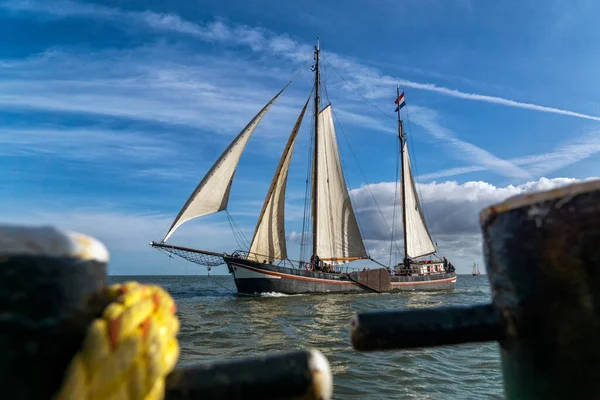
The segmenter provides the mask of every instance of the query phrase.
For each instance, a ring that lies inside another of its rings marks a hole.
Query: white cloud
[[[480,165],[503,175],[522,179],[533,178],[530,173],[509,161],[498,158],[487,151],[469,143],[456,138],[452,131],[441,126],[438,121],[439,117],[435,111],[422,107],[412,106],[411,109],[414,122],[424,128],[433,136],[438,140],[450,147],[452,151],[447,153],[460,160],[468,159]]]
[[[3,87],[0,102],[4,108],[32,109],[87,114],[195,127],[232,135],[238,132],[258,110],[256,104],[265,104],[276,93],[276,89],[267,90],[263,84],[264,78],[269,77],[271,81],[285,75],[280,81],[281,89],[291,74],[262,65],[254,65],[241,70],[237,60],[204,56],[192,56],[186,51],[160,44],[123,51],[108,50],[83,56],[55,50],[42,56],[0,67],[0,81]],[[287,130],[290,123],[273,125],[273,122],[289,121],[296,117],[302,100],[294,96],[295,88],[289,88],[261,125],[272,129]],[[234,75],[240,80],[232,81]]]
[[[160,240],[174,217],[160,213],[134,213],[116,206],[99,208],[73,207],[66,209],[45,204],[45,207],[20,204],[3,204],[5,214],[2,223],[28,225],[50,225],[63,229],[78,231],[96,237],[105,243],[111,253],[110,273],[115,274],[172,274],[185,272],[186,262],[162,256],[147,244],[152,240]],[[481,237],[479,232],[478,215],[483,208],[517,194],[549,189],[579,181],[571,178],[550,179],[542,178],[516,186],[497,187],[486,182],[469,182],[461,184],[452,181],[420,185],[423,202],[429,224],[441,252],[458,265],[460,273],[468,273],[474,260],[481,263]],[[220,252],[230,252],[238,248],[225,215],[217,214],[188,222],[178,230],[170,241],[180,245]],[[389,235],[380,215],[373,205],[372,198],[366,186],[352,191],[354,201],[368,249],[374,258],[385,263],[389,260]],[[393,183],[379,183],[370,186],[387,220],[391,220],[392,210],[390,203],[393,198]],[[301,237],[300,233],[293,231],[288,236],[292,255],[296,251]],[[241,224],[245,237],[251,237],[254,226]],[[397,247],[403,248],[401,241]]]
[[[595,154],[600,153],[600,131],[596,130],[591,130],[581,136],[564,143],[559,144],[553,152],[540,154],[535,154],[524,157],[512,158],[507,161],[524,169],[532,176],[537,177],[545,175],[553,172],[586,159]],[[424,181],[431,180],[475,172],[487,171],[493,168],[482,162],[480,165],[476,165],[464,167],[458,167],[427,174],[420,175],[419,180]]]
[[[141,132],[100,129],[68,129],[63,127],[34,129],[30,128],[0,127],[0,156],[21,155],[37,155],[44,154],[59,158],[101,162],[119,160],[126,162],[143,163],[154,162],[158,159],[175,157],[176,150],[170,141],[157,135],[149,135]]]
[[[503,187],[497,187],[486,182],[478,181],[467,182],[462,184],[452,181],[417,184],[421,199],[432,234],[452,234],[475,233],[479,231],[478,213],[485,207],[519,194],[549,189],[574,183],[580,181],[573,178],[541,178],[535,181],[530,181],[520,185],[510,185]],[[364,238],[382,240],[390,237],[384,223],[383,219],[373,201],[373,196],[381,208],[386,221],[392,221],[395,184],[391,182],[385,182],[363,187],[350,191],[366,237]],[[401,222],[401,214],[397,213],[397,219]]]
[[[0,80],[3,86],[0,105],[10,108],[91,114],[176,125],[191,126],[213,132],[234,134],[256,113],[256,104],[264,104],[277,89],[264,90],[275,76],[282,85],[293,72],[286,63],[251,61],[241,68],[237,59],[191,56],[184,50],[171,45],[154,45],[126,51],[106,51],[86,56],[70,54],[54,49],[27,61],[8,61],[0,65]],[[88,17],[133,24],[159,31],[166,31],[193,36],[201,40],[231,46],[244,46],[255,52],[273,55],[296,62],[310,59],[311,46],[296,41],[286,35],[279,35],[262,28],[228,24],[218,20],[201,24],[186,20],[176,15],[155,13],[150,11],[132,11],[69,1],[50,4],[37,1],[9,1],[0,6],[15,11],[30,11],[58,18],[73,17]],[[442,143],[449,147],[458,159],[472,161],[475,165],[424,175],[424,179],[444,177],[467,172],[490,170],[505,176],[521,179],[532,179],[569,165],[565,157],[553,157],[551,161],[524,169],[521,163],[499,158],[488,151],[458,138],[453,131],[442,126],[436,111],[423,107],[411,106],[414,121]],[[397,80],[357,61],[332,53],[325,52],[325,60],[348,77],[348,81],[368,98],[377,99],[388,96],[389,89]],[[404,86],[437,92],[455,97],[595,119],[578,113],[477,94],[470,94],[430,84],[399,80]],[[353,125],[390,133],[395,131],[394,124],[364,114],[364,108],[346,96],[338,96],[341,100],[336,109],[341,118]],[[283,97],[262,124],[263,132],[286,132],[295,116],[302,97],[290,89],[293,99]],[[353,91],[344,81],[332,82],[331,92]],[[570,149],[575,161],[590,148],[574,144]],[[272,145],[272,141],[265,141],[263,145]]]
[[[149,246],[149,241],[162,239],[161,229],[164,233],[172,221],[172,217],[157,213],[138,213],[110,208],[90,208],[78,207],[60,210],[54,209],[45,211],[38,206],[35,210],[28,209],[27,212],[15,205],[6,205],[2,208],[13,211],[6,214],[2,221],[3,224],[16,224],[30,226],[51,226],[64,230],[74,231],[90,235],[102,241],[107,247],[111,255],[109,274],[131,274],[135,275],[162,274],[185,274],[186,264],[197,271],[197,266],[177,258],[170,259]],[[172,241],[180,245],[215,251],[231,251],[238,249],[225,216],[220,215],[213,218],[204,218],[201,223],[190,222],[177,231]]]
[[[277,35],[265,29],[246,26],[230,26],[220,21],[203,24],[185,20],[177,15],[156,13],[149,11],[138,12],[68,1],[64,1],[50,5],[40,1],[19,1],[13,0],[0,5],[7,9],[18,11],[30,11],[52,15],[56,17],[85,16],[115,21],[119,18],[146,25],[149,28],[191,35],[205,41],[214,41],[226,44],[245,45],[255,51],[267,51],[294,61],[305,61],[310,55],[312,46],[300,43],[285,35]],[[424,83],[383,75],[379,71],[333,53],[325,53],[333,65],[349,75],[357,86],[366,91],[367,97],[376,97],[387,96],[387,90],[382,90],[398,83],[402,86],[433,92],[452,97],[501,105],[569,116],[597,121],[600,121],[600,117],[594,116],[554,107],[545,106],[494,96],[463,92],[459,90],[438,86],[432,83]]]
[[[479,214],[482,209],[516,195],[525,193],[548,190],[580,181],[572,178],[541,178],[521,185],[510,185],[503,187],[498,187],[485,182],[467,182],[462,184],[452,181],[437,183],[420,184],[418,189],[429,228],[436,241],[441,253],[453,260],[458,260],[459,272],[468,273],[468,266],[475,262],[482,262]],[[357,215],[360,221],[362,232],[372,256],[380,261],[389,262],[390,238],[388,227],[392,226],[395,183],[384,182],[359,188],[351,191]],[[396,216],[397,249],[402,249],[402,228],[401,215],[398,209]],[[381,210],[381,214],[373,201],[373,196]],[[399,259],[398,255],[394,254],[395,259]]]

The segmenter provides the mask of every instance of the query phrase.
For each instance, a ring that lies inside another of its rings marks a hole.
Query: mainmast
[[[404,173],[405,175],[404,166],[404,145],[406,140],[405,135],[403,129],[403,121],[401,120],[400,109],[400,105],[398,105],[397,113],[398,117],[398,136],[400,143],[400,162],[401,174],[400,178],[401,180],[402,202],[402,212],[403,232],[404,254],[404,259],[408,258],[407,241],[406,216],[405,204],[406,198],[405,184]],[[400,96],[400,88],[398,83],[397,88],[397,98],[401,97]]]
[[[319,39],[317,37],[317,44],[314,49],[314,53],[315,65],[314,64],[315,80],[314,115],[314,147],[312,193],[312,216],[313,250],[311,261],[316,260],[317,254],[317,222],[318,182],[318,140],[319,128],[318,123],[320,107],[320,95],[319,91],[320,75],[319,57],[320,53]]]

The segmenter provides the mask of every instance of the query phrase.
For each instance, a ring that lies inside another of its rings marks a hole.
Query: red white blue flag
[[[405,106],[405,103],[404,90],[398,97],[395,101],[395,105],[396,103],[398,106],[395,111],[396,112],[400,110],[401,108]]]

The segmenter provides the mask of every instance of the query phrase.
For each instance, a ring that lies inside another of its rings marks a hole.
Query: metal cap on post
[[[0,352],[3,360],[0,364],[0,376],[3,382],[3,397],[13,399],[51,398],[61,385],[64,372],[74,354],[79,350],[89,324],[106,304],[98,296],[105,284],[108,252],[102,243],[92,238],[76,233],[66,233],[50,228],[29,228],[9,226],[0,226]]]
[[[4,383],[3,396],[12,399],[50,399],[58,393],[71,397],[75,393],[86,393],[78,384],[89,381],[85,374],[68,373],[84,343],[94,343],[100,354],[103,348],[101,340],[88,342],[90,326],[98,326],[94,320],[113,306],[115,310],[123,305],[112,302],[106,283],[106,267],[109,257],[108,251],[101,242],[90,237],[75,233],[67,233],[51,228],[0,226],[0,352],[4,361],[0,364],[0,382]],[[331,371],[326,358],[319,351],[311,350],[190,367],[173,371],[166,379],[166,398],[171,399],[241,399],[254,398],[286,400],[327,400],[331,398],[333,385]],[[110,371],[117,375],[127,374],[128,364],[107,362],[101,365],[120,367]],[[129,312],[128,322],[134,321],[133,312]],[[121,326],[121,313],[114,326]],[[155,308],[159,298],[151,300]],[[145,299],[138,304],[149,304]],[[120,352],[113,348],[112,355]],[[130,346],[128,351],[140,346]]]

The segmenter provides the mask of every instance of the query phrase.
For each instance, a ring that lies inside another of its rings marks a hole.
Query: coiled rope
[[[175,303],[168,293],[158,286],[152,285],[141,285],[135,281],[111,286],[107,289],[110,303],[104,310],[103,315],[92,322],[88,330],[81,349],[73,358],[68,368],[60,391],[54,396],[54,400],[81,399],[81,400],[106,399],[154,400],[164,398],[165,378],[173,369],[179,356],[179,346],[176,338],[179,328],[179,322],[175,315],[176,307]]]

